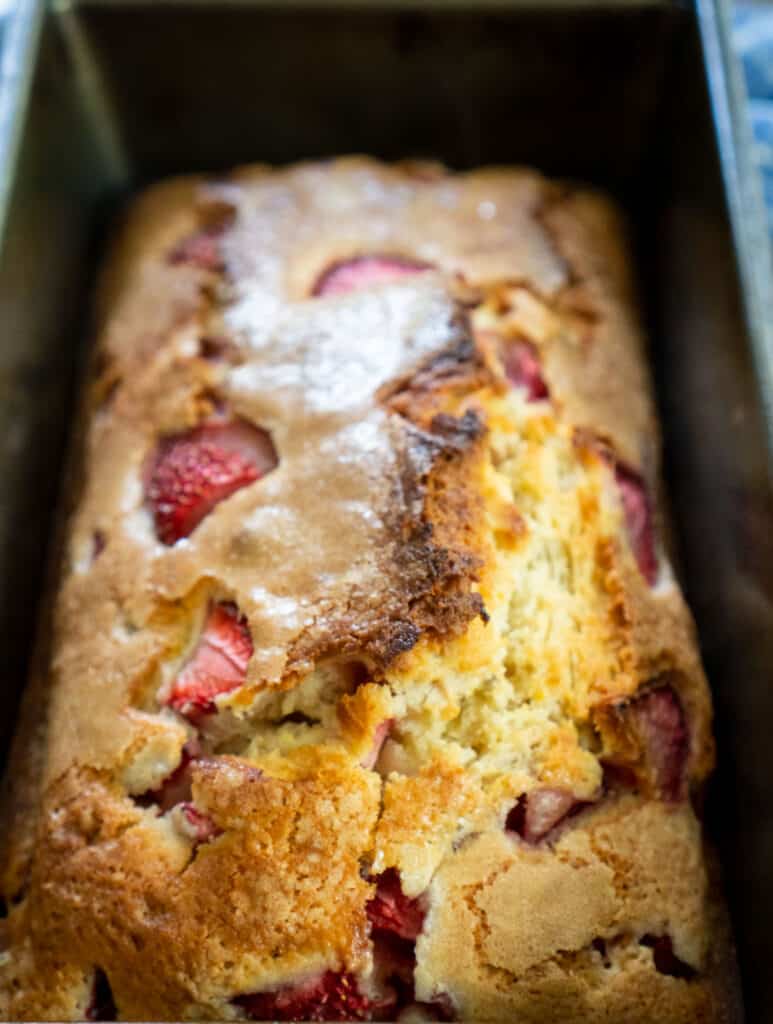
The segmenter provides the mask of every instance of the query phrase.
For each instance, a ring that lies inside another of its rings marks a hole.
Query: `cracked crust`
[[[629,536],[613,466],[627,467],[658,507],[658,438],[622,227],[614,208],[597,195],[553,185],[531,171],[493,169],[455,176],[434,165],[386,165],[356,158],[278,169],[247,167],[214,185],[191,177],[155,187],[135,203],[103,277],[97,305],[99,344],[87,400],[84,451],[47,663],[37,674],[12,762],[2,861],[7,947],[0,965],[0,1008],[4,1019],[82,1019],[102,971],[121,1019],[233,1019],[245,1016],[240,996],[300,984],[327,971],[346,972],[377,1003],[384,974],[366,909],[378,874],[396,868],[404,894],[428,909],[415,949],[415,998],[424,1005],[452,1005],[459,1019],[545,1021],[731,1021],[734,1017],[731,945],[717,917],[716,882],[707,877],[700,826],[687,795],[698,796],[713,762],[710,703],[690,618],[659,541],[655,586],[642,575]],[[221,502],[184,541],[169,547],[157,541],[142,489],[148,461],[160,440],[226,414],[268,430],[280,458],[276,470]],[[162,699],[195,646],[212,601],[238,606],[253,641],[244,685],[217,698],[215,713],[198,722],[175,712]],[[625,706],[666,678],[686,724],[683,799],[672,800],[647,785],[649,752],[626,724]],[[423,273],[398,282],[328,298],[312,294],[327,268],[369,254],[412,261]],[[529,842],[508,825],[512,808],[546,790],[571,795],[572,811]],[[203,840],[180,828],[153,794],[186,770],[191,806],[209,823]],[[507,376],[508,346],[526,344],[538,364],[548,396],[535,401]],[[664,973],[652,949],[666,941],[677,967]],[[631,770],[620,785],[609,766]]]
[[[705,871],[702,861],[698,824],[686,806],[676,807],[623,799],[587,813],[582,823],[564,832],[551,849],[531,849],[500,834],[480,834],[435,873],[431,890],[433,916],[419,943],[419,995],[440,987],[453,993],[462,1005],[473,1005],[484,1020],[518,1016],[519,1020],[565,1019],[575,1021],[622,1020],[730,1020],[729,1009],[718,990],[647,971],[649,953],[632,939],[636,935],[670,934],[676,954],[687,963],[705,962],[709,939],[705,926]]]

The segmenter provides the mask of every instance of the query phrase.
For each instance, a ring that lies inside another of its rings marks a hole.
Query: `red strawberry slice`
[[[146,496],[154,517],[157,535],[164,544],[172,545],[182,538],[187,537],[217,504],[241,488],[259,479],[276,467],[278,459],[269,434],[241,420],[227,423],[208,423],[185,434],[164,439],[160,444],[151,465],[146,486]]]
[[[656,790],[667,801],[678,801],[684,797],[686,785],[686,765],[689,748],[689,737],[684,713],[674,690],[668,685],[651,690],[621,707],[621,715],[627,728],[633,733],[643,751],[645,770]]]
[[[206,842],[220,834],[220,830],[209,817],[197,809],[192,802],[192,786],[191,767],[201,754],[201,749],[198,740],[190,740],[183,749],[180,764],[163,782],[159,788],[138,797],[138,802],[143,806],[157,806],[164,814],[174,809],[177,816],[176,823],[197,845]]]
[[[193,841],[197,845],[207,842],[221,834],[220,830],[209,816],[201,812],[191,802],[185,802],[180,805],[181,818],[185,831]]]
[[[391,868],[377,877],[377,891],[366,907],[372,930],[391,933],[402,939],[415,941],[423,928],[425,912],[419,899],[409,898],[403,893],[398,872]]]
[[[536,348],[527,341],[519,340],[508,344],[504,357],[504,363],[505,373],[509,381],[515,386],[526,390],[529,403],[549,398],[549,391],[542,375],[541,367]]]
[[[221,224],[208,227],[194,233],[185,238],[174,247],[169,254],[168,259],[171,264],[176,265],[186,264],[214,272],[220,272],[224,269],[224,265],[220,243],[220,239],[226,226]]]
[[[644,483],[641,476],[618,462],[615,467],[615,476],[622,504],[629,539],[640,571],[650,585],[654,584],[657,578],[658,568],[650,503]]]
[[[143,806],[157,805],[164,813],[179,804],[191,800],[191,765],[201,755],[200,746],[197,740],[191,740],[183,747],[180,764],[162,783],[158,789],[147,792],[138,798],[138,802]]]
[[[210,608],[203,629],[193,653],[177,677],[166,703],[189,718],[216,711],[215,698],[220,694],[229,692],[244,684],[248,662],[253,652],[252,639],[245,619],[232,603],[217,603]]]
[[[361,763],[363,768],[371,770],[375,767],[379,755],[384,743],[389,735],[394,721],[393,719],[387,719],[380,723],[375,729],[372,747]]]
[[[397,257],[391,257],[383,255],[368,255],[342,261],[335,263],[321,274],[314,286],[312,294],[316,296],[340,295],[382,284],[396,282],[431,269],[429,264]]]
[[[519,834],[527,843],[534,844],[541,840],[575,808],[582,804],[566,789],[545,787],[533,790],[527,794],[523,794],[508,815],[505,826],[507,830]]]
[[[398,871],[389,869],[377,877],[377,892],[365,907],[370,921],[374,963],[374,977],[383,991],[395,993],[391,1017],[378,1019],[398,1019],[405,1010],[414,1009],[421,1019],[443,1021],[453,1020],[455,1016],[453,1005],[448,997],[439,992],[429,1003],[418,1003],[415,996],[414,975],[416,964],[415,942],[423,928],[425,913],[422,898],[412,899],[403,894]]]
[[[273,992],[256,993],[237,997],[233,1002],[242,1008],[250,1019],[261,1021],[356,1021],[376,1019],[389,1019],[386,1015],[395,1000],[372,1001],[361,993],[354,976],[345,972],[339,973],[328,971],[320,976],[296,986],[284,988]]]

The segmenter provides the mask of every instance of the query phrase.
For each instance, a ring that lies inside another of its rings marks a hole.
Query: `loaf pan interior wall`
[[[773,777],[773,745],[766,738],[773,721],[773,551],[771,498],[761,401],[753,371],[709,110],[696,19],[691,10],[659,4],[452,10],[295,9],[245,4],[112,3],[65,4],[44,23],[0,264],[0,297],[5,313],[0,384],[8,392],[3,414],[14,438],[2,451],[7,496],[0,504],[0,621],[5,637],[4,744],[26,675],[44,564],[82,354],[88,343],[88,287],[110,218],[134,189],[160,176],[194,169],[217,173],[249,159],[277,162],[360,150],[390,159],[411,155],[439,158],[460,169],[490,162],[534,164],[550,174],[590,181],[614,192],[632,223],[666,446],[666,470],[684,582],[698,622],[703,650],[715,696],[721,768],[709,802],[707,823],[720,848],[740,948],[749,1020],[762,1020],[773,1001],[773,939],[767,925],[773,908],[773,818],[767,780]]]

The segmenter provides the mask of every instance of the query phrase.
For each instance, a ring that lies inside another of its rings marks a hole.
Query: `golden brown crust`
[[[71,959],[82,965],[100,963],[121,999],[121,1013],[132,1019],[182,1017],[192,1001],[216,1015],[229,995],[255,988],[255,979],[281,979],[337,964],[342,958],[355,970],[367,953],[367,931],[364,905],[371,888],[359,875],[359,857],[366,851],[378,808],[378,783],[372,774],[361,771],[359,781],[334,758],[297,772],[293,779],[271,779],[238,761],[201,762],[194,783],[195,800],[224,833],[192,855],[188,844],[148,812],[132,807],[103,780],[83,774],[69,777],[50,791],[50,827],[31,882],[40,895],[40,911],[17,925],[31,935],[37,955],[46,958],[65,942]],[[46,1014],[45,992],[14,1006],[14,1012]],[[87,916],[79,909],[85,898],[90,908]],[[315,861],[326,866],[324,873],[312,869]],[[155,975],[158,982],[149,988],[146,978]],[[131,884],[118,883],[130,871]],[[192,992],[189,980],[199,978]]]
[[[244,998],[343,971],[376,1006],[389,982],[368,909],[377,877],[395,870],[404,894],[427,913],[414,950],[416,1001],[450,1000],[461,1019],[598,1021],[731,1020],[733,994],[714,967],[729,956],[691,802],[712,767],[711,709],[690,618],[659,543],[643,556],[625,515],[658,493],[658,439],[621,224],[612,206],[596,195],[551,185],[533,172],[497,169],[452,176],[436,165],[389,166],[355,158],[282,169],[247,167],[217,185],[190,178],[155,187],[136,203],[103,278],[98,307],[100,336],[84,446],[82,494],[72,517],[49,666],[28,701],[32,750],[11,762],[17,785],[2,856],[8,947],[0,966],[0,1008],[5,1019],[79,1019],[88,1010],[97,970],[105,973],[120,1018],[231,1019],[245,1016]],[[185,541],[168,547],[157,540],[144,489],[158,444],[219,416],[249,422],[271,434],[279,466],[218,504]],[[253,645],[243,685],[221,696],[203,718],[179,711],[168,697],[215,601],[237,606]],[[372,255],[429,268],[411,278],[339,296],[313,294],[331,267]],[[179,773],[190,773],[190,791],[167,807],[159,793]],[[565,810],[541,826],[528,817],[542,800]],[[185,823],[186,805],[207,825],[200,835]]]
[[[697,825],[687,807],[672,808],[656,803],[637,805],[627,798],[592,811],[548,849],[533,850],[498,835],[480,835],[436,873],[433,883],[433,915],[428,936],[419,942],[420,988],[441,985],[465,1005],[475,1005],[485,1020],[516,1012],[519,1019],[539,1021],[555,1016],[574,1021],[623,1020],[724,1020],[722,985],[715,978],[704,984],[652,973],[647,947],[633,937],[669,933],[677,955],[689,962],[700,962],[705,955],[705,880]]]

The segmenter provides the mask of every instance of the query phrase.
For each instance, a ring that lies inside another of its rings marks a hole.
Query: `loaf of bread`
[[[251,166],[221,180],[179,179],[153,188],[134,205],[104,273],[97,305],[99,339],[86,401],[81,454],[47,656],[32,680],[11,763],[2,853],[4,919],[0,1007],[8,1020],[440,1020],[544,1022],[688,1022],[733,1020],[732,963],[695,809],[713,760],[710,701],[689,615],[667,559],[659,514],[657,429],[621,223],[607,200],[522,170],[494,169],[454,175],[429,162],[387,166],[358,157],[277,169]]]

